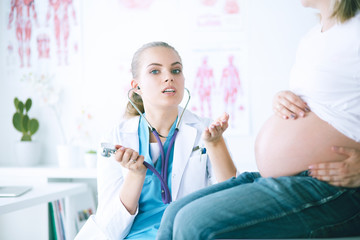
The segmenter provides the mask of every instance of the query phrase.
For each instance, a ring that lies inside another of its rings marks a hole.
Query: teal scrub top
[[[149,239],[154,240],[160,225],[161,218],[168,204],[163,204],[161,196],[161,183],[158,177],[153,172],[148,169],[147,171],[139,201],[139,209],[138,214],[135,218],[131,230],[125,239],[139,239],[144,240]],[[139,136],[139,154],[145,156],[145,161],[152,165],[161,174],[161,154],[159,157],[155,164],[155,166],[151,158],[149,132],[149,128],[145,120],[141,116],[140,118],[138,130]],[[168,167],[168,176],[167,183],[171,193],[171,177],[173,158],[174,144],[170,153]],[[166,156],[167,151],[171,138],[175,130],[177,119],[176,119],[171,128],[163,147],[165,155]]]

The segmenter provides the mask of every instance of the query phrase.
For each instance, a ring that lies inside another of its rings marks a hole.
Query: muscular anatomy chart
[[[208,52],[201,56],[201,61],[198,66],[193,72],[193,87],[190,91],[193,93],[192,102],[192,110],[205,117],[215,118],[219,116],[224,112],[230,113],[231,121],[230,127],[234,129],[238,128],[242,121],[247,121],[247,119],[243,119],[248,110],[247,103],[247,92],[243,85],[241,74],[241,66],[238,52],[235,56],[230,50],[226,52]]]
[[[58,66],[63,64],[68,65],[68,54],[69,50],[68,48],[69,42],[68,44],[70,33],[70,25],[69,12],[71,9],[71,15],[76,25],[76,14],[75,10],[73,6],[73,0],[49,0],[49,4],[46,19],[48,25],[50,20],[53,21],[54,34],[57,48]]]
[[[7,39],[3,39],[9,42],[7,46],[8,59],[12,59],[16,53],[16,62],[8,60],[8,63],[15,64],[21,68],[29,68],[33,67],[33,62],[42,59],[49,62],[56,58],[57,65],[69,65],[69,60],[71,53],[77,53],[78,46],[74,39],[70,45],[74,27],[77,25],[77,10],[74,4],[73,0],[44,0],[40,1],[32,0],[10,0],[7,4],[2,3],[8,10],[7,35]]]
[[[206,56],[205,58],[204,56],[202,64],[198,69],[195,80],[194,81],[194,92],[199,98],[200,114],[203,116],[207,116],[212,117],[212,112],[211,105],[212,107],[211,99],[212,95],[211,94],[212,91],[215,87],[215,82],[213,73],[213,69],[209,66],[207,64],[208,60]],[[193,110],[197,110],[197,106],[196,108],[194,105]]]
[[[229,63],[228,66],[225,66],[222,72],[221,80],[220,82],[220,86],[223,92],[224,102],[224,108],[232,117],[233,121],[237,121],[236,120],[237,111],[241,111],[244,110],[243,105],[237,105],[237,99],[243,95],[243,91],[240,79],[239,72],[237,68],[234,64],[234,56],[230,55],[228,58]]]
[[[24,53],[26,54],[26,67],[31,67],[31,40],[34,22],[37,24],[37,15],[35,9],[34,0],[11,0],[11,8],[9,16],[8,29],[11,30],[13,21],[15,17],[14,23],[15,27],[16,38],[18,47],[18,53],[20,61],[20,66],[21,68],[25,66]]]

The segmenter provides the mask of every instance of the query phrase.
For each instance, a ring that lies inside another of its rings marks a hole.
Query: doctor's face
[[[138,91],[143,99],[144,107],[150,106],[159,107],[177,107],[182,100],[184,93],[184,84],[183,67],[179,55],[173,50],[167,47],[157,46],[145,50],[142,54],[138,78],[136,80],[140,89]]]

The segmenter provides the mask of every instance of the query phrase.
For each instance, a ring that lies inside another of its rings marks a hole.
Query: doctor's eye
[[[153,74],[157,74],[161,71],[157,70],[151,70],[150,73]]]
[[[182,72],[181,69],[175,69],[173,70],[172,71],[173,74],[178,74]]]

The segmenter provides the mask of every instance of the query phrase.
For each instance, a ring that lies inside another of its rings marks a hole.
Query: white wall
[[[295,58],[296,48],[301,36],[313,25],[317,22],[314,11],[302,7],[299,0],[247,0],[246,11],[248,39],[248,68],[250,107],[250,123],[249,135],[241,136],[232,136],[228,138],[229,147],[240,170],[256,170],[253,153],[255,137],[261,126],[272,112],[271,103],[273,96],[277,91],[288,88],[288,79],[290,70]],[[94,14],[94,19],[99,18],[98,14],[105,13],[101,18],[105,24],[86,25],[81,31],[83,36],[79,43],[81,56],[77,56],[84,61],[77,61],[70,70],[63,71],[64,67],[57,68],[57,77],[63,80],[57,82],[57,86],[61,87],[67,97],[62,106],[62,113],[67,116],[63,120],[65,125],[73,128],[80,122],[79,117],[82,105],[93,112],[96,117],[88,127],[93,131],[92,136],[96,139],[101,132],[109,129],[117,120],[121,114],[124,97],[124,93],[116,94],[117,90],[122,89],[123,83],[116,78],[110,73],[120,67],[126,68],[128,55],[136,50],[131,46],[137,46],[152,39],[176,42],[179,36],[175,29],[171,30],[167,29],[147,30],[141,39],[126,35],[115,38],[111,35],[111,31],[118,26],[116,22],[106,18],[106,12],[111,12],[115,8],[108,4],[98,8],[94,0],[78,2],[80,8],[86,5],[87,10],[79,13],[78,19]],[[29,86],[19,81],[19,73],[6,63],[10,59],[5,58],[7,45],[6,38],[0,37],[0,102],[1,106],[0,117],[0,165],[12,165],[14,158],[14,142],[20,139],[20,134],[14,130],[11,121],[14,112],[13,99],[16,95],[23,99],[30,96],[37,100],[36,93]],[[60,132],[53,112],[46,106],[37,103],[31,110],[30,115],[39,118],[41,126],[39,132],[34,135],[34,139],[43,143],[44,150],[42,162],[48,164],[56,164],[55,146],[60,143]],[[164,19],[172,21],[179,26],[186,21],[186,16],[178,16],[169,2],[159,0],[158,4],[169,5],[172,11],[164,12]],[[102,45],[88,46],[87,38],[98,39],[99,43],[114,46],[114,57],[109,59],[103,59]],[[9,34],[6,30],[9,10],[3,10],[6,5],[3,1],[0,5],[0,35]],[[130,45],[129,49],[119,58],[116,52],[120,45]],[[183,36],[184,41],[177,47],[180,53],[185,49],[191,36]],[[135,26],[145,24],[150,16],[145,13],[144,18],[134,21]],[[185,52],[185,65],[191,65],[191,57]],[[69,72],[77,77],[74,79],[67,79]],[[39,62],[35,70],[45,68]],[[101,35],[92,29],[103,30]],[[129,74],[123,74],[121,78],[128,78]],[[83,49],[93,49],[84,53]],[[130,28],[123,31],[129,33]],[[40,17],[46,15],[39,13]],[[107,1],[114,4],[115,1]]]

